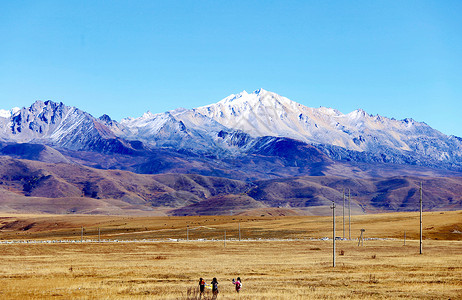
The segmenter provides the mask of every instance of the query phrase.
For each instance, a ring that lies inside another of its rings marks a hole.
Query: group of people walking
[[[214,277],[211,282],[208,286],[203,278],[200,278],[199,282],[200,294],[201,295],[203,295],[205,291],[205,286],[210,287],[214,296],[215,299],[219,292],[218,287],[218,283],[217,278]],[[235,289],[238,294],[241,290],[242,284],[240,277],[237,277],[237,279],[232,279],[232,283],[235,285]]]

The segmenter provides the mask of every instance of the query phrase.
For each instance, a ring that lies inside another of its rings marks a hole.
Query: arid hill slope
[[[343,205],[342,191],[350,188],[352,197],[351,206],[353,213],[396,211],[412,211],[418,209],[419,185],[423,181],[424,191],[424,210],[454,210],[462,208],[462,177],[431,177],[399,176],[380,178],[351,178],[336,176],[307,176],[249,182],[224,178],[190,174],[168,174],[146,175],[117,170],[104,170],[64,163],[55,164],[26,160],[20,160],[7,157],[0,157],[0,212],[24,212],[114,214],[188,215],[237,214],[250,210],[269,208],[286,208],[299,214],[327,214],[329,210],[325,209],[334,201],[338,204]]]

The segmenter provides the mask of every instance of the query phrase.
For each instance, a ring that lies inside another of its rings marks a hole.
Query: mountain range
[[[435,189],[431,204],[427,204],[427,209],[462,209],[462,198],[453,192],[459,188],[462,171],[462,139],[455,136],[447,136],[425,124],[411,119],[397,120],[377,115],[373,116],[359,109],[345,115],[332,108],[310,108],[271,92],[260,89],[250,93],[244,92],[230,96],[214,104],[192,109],[179,109],[157,114],[149,112],[138,118],[126,118],[118,122],[106,115],[96,118],[80,109],[51,101],[37,101],[29,107],[0,110],[0,156],[2,164],[21,165],[23,170],[33,170],[34,176],[2,167],[1,202],[10,203],[1,210],[7,211],[12,198],[22,198],[23,210],[27,210],[27,199],[88,199],[84,203],[106,203],[114,201],[122,212],[121,203],[137,203],[137,211],[180,214],[237,213],[245,208],[254,209],[281,207],[313,212],[313,207],[326,207],[330,201],[339,199],[339,188],[354,188],[356,211],[412,210],[414,205],[410,198],[415,196],[416,181],[439,182],[442,190]],[[152,200],[159,196],[143,185],[149,192],[135,193],[121,181],[111,184],[122,190],[126,198],[100,192],[105,190],[97,176],[90,175],[86,178],[72,179],[76,166],[89,170],[81,173],[124,171],[138,173],[126,176],[149,178],[148,182],[157,181],[150,176],[164,176],[173,182],[193,176],[199,176],[212,184],[206,188],[216,191],[185,196],[190,190],[166,184],[169,188],[160,193],[169,199],[166,203]],[[97,214],[98,209],[85,209],[85,205],[80,208],[57,210],[61,212],[80,211]],[[54,174],[53,168],[69,170],[67,176]],[[21,211],[21,205],[14,205],[14,211]],[[345,182],[342,187],[332,182]],[[274,186],[283,190],[275,193]],[[336,191],[324,192],[331,189],[335,185]],[[241,189],[229,188],[237,184]],[[118,212],[106,209],[104,213]],[[58,184],[60,189],[50,188]],[[95,189],[96,194],[87,191]]]

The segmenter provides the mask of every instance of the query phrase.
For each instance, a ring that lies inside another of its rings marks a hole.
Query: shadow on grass
[[[202,295],[200,292],[198,288],[188,288],[188,289],[184,298],[181,299],[188,300],[212,300],[217,299],[217,295],[213,295],[211,292],[207,291],[205,291]]]

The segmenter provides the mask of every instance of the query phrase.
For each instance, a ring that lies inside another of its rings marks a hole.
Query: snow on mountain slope
[[[139,140],[152,147],[173,147],[176,149],[182,149],[196,151],[203,153],[208,153],[221,154],[224,152],[228,152],[228,148],[218,136],[219,132],[228,130],[229,129],[210,118],[209,118],[193,110],[180,109],[158,114],[153,114],[149,112],[138,118],[129,118],[123,119],[120,123],[122,130],[120,137],[130,140]]]
[[[129,137],[133,138],[144,139],[148,141],[155,135],[159,133],[164,127],[169,125],[169,123],[178,123],[169,112],[166,113],[154,114],[148,111],[138,118],[128,118],[121,120],[120,124],[126,128],[121,130],[125,133],[125,137]]]
[[[245,91],[239,94],[230,96],[215,104],[197,108],[194,110],[213,119],[226,127],[241,130],[256,137],[267,136],[291,137],[301,139],[305,138],[303,134],[297,134],[295,130],[298,125],[293,119],[293,112],[298,110],[301,105],[286,98],[270,92],[261,89],[249,94]]]
[[[248,151],[259,153],[256,149],[260,139],[267,136],[293,139],[313,145],[334,159],[356,160],[359,156],[365,162],[393,162],[426,165],[428,159],[432,159],[431,166],[443,161],[447,167],[462,165],[462,139],[445,135],[423,123],[417,122],[411,119],[395,120],[380,116],[373,116],[360,109],[344,114],[332,108],[310,108],[271,92],[260,89],[252,93],[243,92],[239,94],[230,96],[214,104],[193,109],[178,109],[163,113],[155,114],[148,112],[138,118],[127,118],[118,123],[105,114],[98,119],[78,109],[49,101],[44,102],[38,101],[28,108],[1,112],[0,123],[0,141],[13,142],[44,143],[74,150],[117,151],[124,153],[158,147],[181,151],[192,152],[205,157],[222,157],[228,155],[245,155]],[[136,143],[136,150],[132,149]]]
[[[343,114],[334,109],[322,107],[318,108],[311,108],[297,103],[274,93],[259,89],[252,93],[243,92],[239,94],[230,96],[217,103],[194,109],[198,112],[213,119],[226,127],[241,130],[255,137],[270,136],[293,138],[308,143],[338,146],[349,150],[378,152],[390,149],[401,151],[414,151],[437,159],[444,160],[448,158],[450,152],[461,158],[462,154],[461,143],[452,139],[423,123],[417,122],[411,119],[406,119],[401,121],[379,116],[373,116],[360,109],[354,111],[348,114]]]
[[[239,94],[230,96],[215,104],[197,108],[196,111],[213,119],[227,127],[241,130],[255,137],[270,136],[293,138],[299,140],[310,143],[325,143],[332,144],[357,150],[361,150],[361,148],[354,144],[350,136],[346,133],[339,131],[337,127],[337,119],[343,115],[339,112],[333,109],[323,108],[315,109],[304,106],[274,93],[260,89],[250,94],[245,91]]]
[[[130,140],[139,140],[152,147],[167,147],[197,151],[210,154],[235,154],[244,153],[258,143],[259,138],[267,136],[290,138],[314,145],[328,145],[322,150],[334,157],[345,157],[344,152],[340,155],[337,149],[372,153],[386,157],[385,161],[395,161],[396,154],[400,156],[399,161],[404,161],[413,153],[439,161],[454,162],[462,161],[462,143],[460,139],[449,137],[433,129],[424,123],[417,122],[411,119],[395,120],[380,116],[373,116],[360,109],[344,114],[334,109],[325,107],[315,108],[308,107],[271,92],[260,89],[252,93],[243,92],[236,95],[231,95],[217,103],[193,109],[180,109],[158,114],[146,113],[138,118],[128,118],[109,126],[116,136]]]
[[[345,132],[347,128],[351,130],[355,127],[360,127],[364,122],[365,115],[355,112],[346,117],[336,110],[322,107],[318,109],[307,107],[271,92],[260,89],[250,94],[245,91],[239,94],[230,96],[215,104],[198,108],[195,110],[207,116],[228,127],[241,130],[255,137],[267,136],[288,137],[311,143],[326,143],[357,150],[363,150],[353,142],[349,132]]]
[[[9,110],[0,109],[0,117],[3,118],[10,118],[10,117],[15,115],[20,109],[21,108],[15,107]]]
[[[93,149],[101,148],[106,150],[110,148],[119,147],[115,141],[116,138],[111,129],[106,126],[100,121],[89,114],[74,107],[67,106],[62,103],[36,101],[30,107],[21,109],[8,118],[0,118],[0,140],[7,142],[46,144],[74,150]]]

